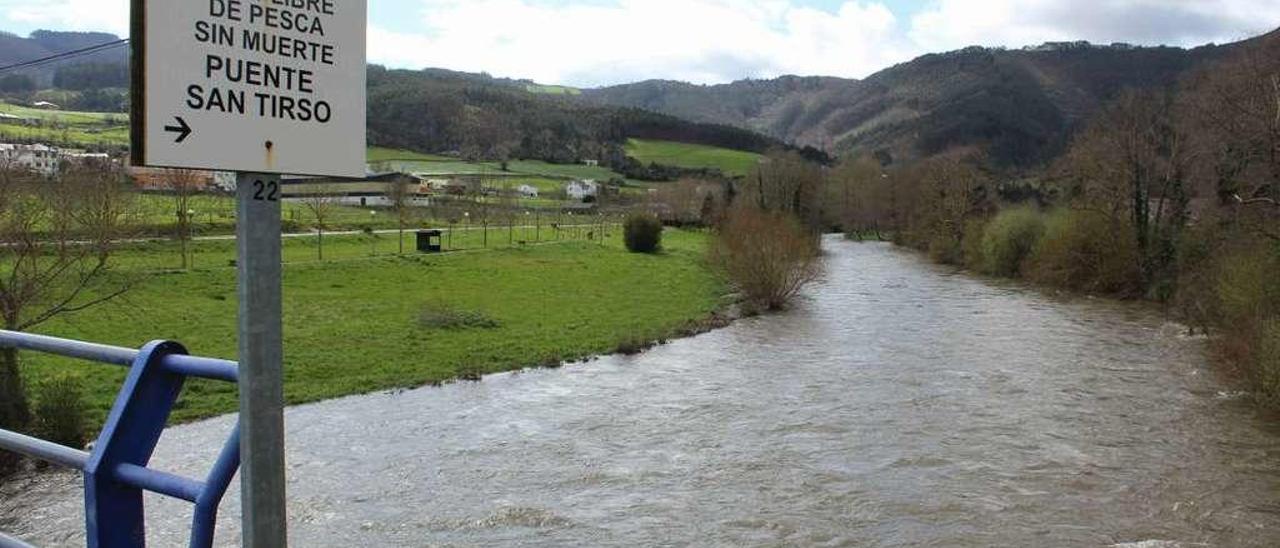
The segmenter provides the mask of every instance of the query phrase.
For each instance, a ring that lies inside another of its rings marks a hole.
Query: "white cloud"
[[[973,45],[1017,47],[1049,41],[1087,40],[1097,43],[1126,42],[1150,45],[1194,46],[1212,42],[1229,42],[1274,29],[1280,22],[1280,0],[984,0],[980,3],[969,0],[940,0],[912,17],[909,34],[911,41],[926,51],[943,51]]]
[[[3,13],[8,20],[22,24],[60,30],[95,31],[109,32],[125,37],[129,31],[129,6],[127,0],[46,0],[41,2],[22,2],[13,7],[3,7]]]
[[[846,2],[835,14],[796,6],[791,1],[775,0],[624,0],[608,5],[549,6],[528,0],[424,0],[421,32],[399,33],[376,27],[370,30],[370,60],[396,66],[437,67],[474,71],[481,70],[505,76],[535,79],[542,82],[593,85],[653,78],[665,78],[717,83],[747,77],[771,77],[789,73],[861,76],[914,53],[900,38],[899,22],[889,9],[879,2]]]
[[[749,77],[762,78],[791,73],[859,77],[918,55],[976,45],[1017,47],[1051,41],[1079,40],[1191,46],[1213,41],[1229,41],[1280,26],[1280,0],[935,0],[914,14],[893,14],[881,0],[846,0],[834,13],[802,6],[802,0],[620,0],[579,5],[550,4],[544,0],[421,0],[421,31],[400,34],[374,27],[370,40],[370,59],[395,66],[440,67],[585,86],[658,78],[714,83]]]
[[[1164,44],[1184,46],[1230,41],[1280,26],[1280,0],[933,0],[915,13],[893,13],[883,0],[845,0],[833,11],[810,8],[811,0],[369,0],[376,17],[369,34],[370,62],[410,68],[437,67],[584,86],[660,78],[709,83],[792,74],[860,77],[921,54],[977,45],[1017,47],[1059,40],[1122,41],[1149,45]],[[128,0],[0,0],[0,17],[19,26],[73,30],[103,30],[123,35],[128,33]],[[396,25],[378,25],[390,17],[396,18]]]

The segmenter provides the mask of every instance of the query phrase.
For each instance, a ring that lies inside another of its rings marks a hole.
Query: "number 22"
[[[261,180],[254,180],[254,186],[255,192],[252,198],[256,201],[261,201],[278,202],[280,197],[280,189],[279,182],[275,181],[265,182]]]

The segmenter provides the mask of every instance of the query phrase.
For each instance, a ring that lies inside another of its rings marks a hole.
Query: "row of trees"
[[[987,169],[991,162],[971,150],[951,150],[915,165],[886,167],[870,159],[850,159],[832,173],[828,203],[839,203],[838,223],[853,235],[891,235],[897,242],[926,250],[937,260],[1081,290],[1161,300],[1175,305],[1186,320],[1206,329],[1229,325],[1220,338],[1272,398],[1280,398],[1280,277],[1275,274],[1280,266],[1280,65],[1279,44],[1273,39],[1248,43],[1230,57],[1196,71],[1172,88],[1123,91],[1076,134],[1065,154],[1041,171],[1015,178]]]
[[[74,164],[64,171],[56,182],[51,182],[8,164],[0,163],[0,327],[6,330],[23,331],[35,328],[59,316],[85,310],[123,295],[131,286],[131,279],[112,271],[110,259],[119,240],[127,235],[131,194],[120,171],[109,163],[86,162]],[[17,351],[0,348],[0,428],[25,432],[31,425],[33,417],[20,371]],[[10,454],[0,451],[0,476],[11,472],[18,461]]]

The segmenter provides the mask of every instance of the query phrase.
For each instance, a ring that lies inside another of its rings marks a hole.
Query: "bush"
[[[418,320],[421,327],[432,329],[454,330],[473,329],[493,329],[501,326],[500,322],[480,312],[460,310],[453,306],[442,301],[436,301],[423,305],[420,311]]]
[[[624,238],[627,249],[634,253],[656,253],[660,248],[663,230],[663,226],[658,218],[651,214],[633,214],[626,219],[624,225]]]
[[[1024,275],[1037,283],[1084,292],[1126,296],[1139,296],[1142,288],[1137,246],[1129,226],[1097,213],[1077,210],[1059,210],[1049,215],[1046,221],[1044,234],[1023,266]]]
[[[1263,245],[1235,245],[1230,250],[1220,253],[1215,282],[1216,306],[1220,323],[1238,328],[1247,325],[1257,326],[1270,316],[1280,310],[1280,278],[1277,274],[1280,269],[1280,258]]]
[[[962,240],[963,266],[975,271],[982,271],[985,259],[982,248],[987,224],[985,219],[971,219],[966,222],[964,236]]]
[[[1045,222],[1043,216],[1033,208],[1019,207],[1000,212],[985,229],[981,244],[982,259],[979,263],[983,273],[994,276],[1017,277],[1021,272],[1024,261],[1031,255],[1045,232]]]
[[[59,377],[41,384],[35,408],[37,437],[73,448],[82,448],[88,440],[87,424],[85,414],[84,391],[80,381],[72,377]]]
[[[821,273],[818,240],[802,227],[798,220],[786,214],[766,212],[750,207],[738,207],[731,210],[720,227],[710,249],[710,259],[745,296],[748,307],[760,310],[781,310],[798,296],[804,287],[819,278]]]
[[[1257,355],[1255,359],[1255,375],[1259,397],[1264,403],[1274,406],[1280,406],[1280,319],[1271,319],[1263,324],[1259,337]]]
[[[951,265],[960,265],[964,264],[964,260],[962,242],[958,240],[950,234],[937,234],[930,239],[927,248],[930,259],[937,263]]]

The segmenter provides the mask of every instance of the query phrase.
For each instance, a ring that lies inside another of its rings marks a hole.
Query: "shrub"
[[[0,429],[15,431],[25,431],[30,425],[30,412],[28,400],[22,377],[19,371],[18,354],[16,350],[8,349],[0,349]],[[8,451],[0,450],[0,478],[6,477],[19,469],[22,459],[16,454]]]
[[[1255,375],[1260,399],[1265,403],[1274,406],[1280,406],[1280,319],[1272,319],[1265,322],[1260,330],[1257,355],[1255,359]]]
[[[963,266],[976,271],[982,271],[985,259],[982,247],[988,221],[979,218],[966,221],[964,236],[962,242]]]
[[[59,377],[43,383],[40,387],[35,407],[36,423],[36,434],[42,438],[68,447],[82,448],[88,440],[87,425],[85,417],[84,391],[80,381],[72,377]]]
[[[624,238],[627,249],[634,253],[655,253],[660,249],[663,227],[660,220],[652,214],[632,214],[624,222]]]
[[[720,227],[709,251],[711,260],[744,295],[748,307],[760,310],[781,310],[798,296],[806,285],[818,279],[821,272],[818,239],[807,232],[795,218],[785,214],[767,212],[751,207],[738,207],[731,210]]]
[[[1138,257],[1137,245],[1127,224],[1114,221],[1106,216],[1093,212],[1073,210],[1059,210],[1049,215],[1046,221],[1044,234],[1023,266],[1024,275],[1038,283],[1084,292],[1128,296],[1140,295],[1142,286]]]
[[[962,243],[950,234],[936,234],[929,241],[928,248],[928,256],[935,262],[950,265],[962,265],[964,261]]]
[[[982,272],[993,276],[1016,277],[1021,273],[1023,263],[1032,253],[1045,232],[1045,221],[1041,214],[1034,209],[1025,206],[1001,211],[987,226],[984,232],[981,244],[982,260],[978,263]]]
[[[1280,259],[1264,245],[1237,245],[1219,255],[1215,287],[1220,322],[1237,327],[1248,325],[1258,325],[1270,315],[1280,310],[1280,277],[1276,274],[1280,266]]]
[[[454,330],[471,329],[493,329],[501,326],[500,322],[480,312],[462,310],[442,301],[433,301],[422,306],[418,320],[421,327],[432,329]]]

